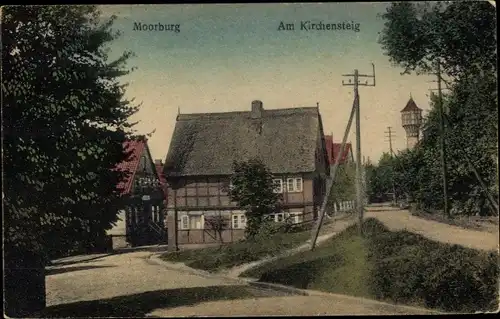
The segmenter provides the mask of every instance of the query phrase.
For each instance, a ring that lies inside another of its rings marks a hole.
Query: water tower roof
[[[404,109],[401,110],[401,112],[417,111],[421,110],[416,104],[411,96],[410,98],[406,105]]]

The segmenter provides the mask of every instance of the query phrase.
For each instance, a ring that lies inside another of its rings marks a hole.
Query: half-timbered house
[[[167,199],[167,222],[169,248],[176,250],[179,245],[217,243],[221,240],[226,243],[243,238],[246,224],[245,212],[239,208],[237,202],[232,202],[226,191],[233,169],[232,162],[258,158],[269,168],[275,177],[276,191],[282,193],[283,211],[273,216],[276,221],[282,221],[288,216],[297,223],[315,219],[325,193],[326,178],[329,174],[329,167],[319,107],[307,107],[265,110],[261,101],[252,101],[251,111],[221,113],[179,114],[176,123],[164,167],[164,171],[168,186]],[[211,221],[221,216],[225,224],[221,232],[214,232]]]
[[[129,155],[127,159],[118,165],[117,170],[123,171],[128,174],[117,186],[121,193],[126,204],[125,210],[119,212],[119,219],[115,227],[108,231],[108,235],[112,236],[114,248],[125,246],[134,246],[152,244],[166,243],[167,238],[164,221],[164,204],[165,194],[160,181],[160,177],[153,162],[147,142],[146,137],[140,137],[135,139],[126,141],[123,146],[125,150]]]

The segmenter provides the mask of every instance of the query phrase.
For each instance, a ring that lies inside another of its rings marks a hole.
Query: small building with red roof
[[[126,202],[126,207],[125,211],[120,212],[117,224],[108,233],[113,239],[113,246],[116,248],[125,244],[133,246],[152,244],[166,243],[166,233],[163,209],[164,205],[165,195],[162,185],[160,175],[150,153],[146,137],[140,136],[124,142],[123,147],[127,155],[127,159],[117,165],[116,170],[125,172],[125,176],[117,186],[123,197]]]
[[[342,143],[335,143],[333,140],[333,134],[331,135],[325,135],[325,139],[326,147],[329,163],[330,165],[334,165],[336,160],[340,155]],[[353,162],[352,144],[350,142],[345,144],[345,148],[341,159],[340,160],[339,164],[343,164]]]

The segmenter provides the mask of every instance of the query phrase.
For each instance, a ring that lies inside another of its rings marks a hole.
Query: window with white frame
[[[295,224],[301,223],[302,221],[303,214],[299,212],[293,212],[289,214],[291,221]]]
[[[196,215],[194,216],[189,216],[190,220],[190,229],[204,229],[204,216],[202,215]]]
[[[204,229],[204,216],[202,215],[182,215],[181,217],[180,228],[181,230],[196,229]]]
[[[278,213],[274,215],[275,222],[283,222],[285,218],[284,213]]]
[[[303,188],[303,181],[301,177],[297,177],[299,178],[288,178],[287,181],[287,191],[290,192],[302,192]]]
[[[298,192],[302,192],[303,188],[303,182],[302,178],[298,177],[300,178],[295,178],[295,190]]]
[[[281,179],[273,179],[274,193],[282,193],[283,191],[283,180]]]
[[[246,218],[244,213],[239,213],[237,214],[233,214],[232,217],[232,228],[235,229],[245,229],[246,227]]]
[[[181,219],[180,228],[181,230],[185,230],[189,229],[190,224],[189,221],[189,216],[187,215],[183,215],[182,217],[181,215]]]

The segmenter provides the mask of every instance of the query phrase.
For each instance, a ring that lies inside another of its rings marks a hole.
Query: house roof
[[[418,111],[421,110],[416,104],[412,97],[410,97],[410,98],[405,107],[405,108],[402,109],[401,112]]]
[[[168,176],[231,175],[233,170],[232,164],[234,160],[247,160],[251,158],[260,158],[273,173],[294,173],[315,171],[315,150],[321,127],[321,118],[317,107],[294,108],[266,110],[262,109],[262,114],[260,118],[252,118],[251,112],[206,113],[196,114],[179,114],[177,120],[165,163],[165,173]]]
[[[121,192],[123,194],[128,194],[130,193],[135,174],[139,165],[141,156],[147,144],[147,139],[140,139],[136,140],[128,140],[123,143],[123,147],[127,153],[130,152],[130,154],[126,160],[118,164],[117,168],[118,170],[130,173],[119,183],[117,187]]]
[[[325,135],[325,139],[327,152],[330,165],[334,165],[335,161],[340,154],[340,152],[342,144],[340,143],[334,143],[333,140],[333,136],[331,135]],[[346,143],[344,152],[339,164],[344,164],[348,159],[348,158],[352,152],[352,144],[350,143]]]

